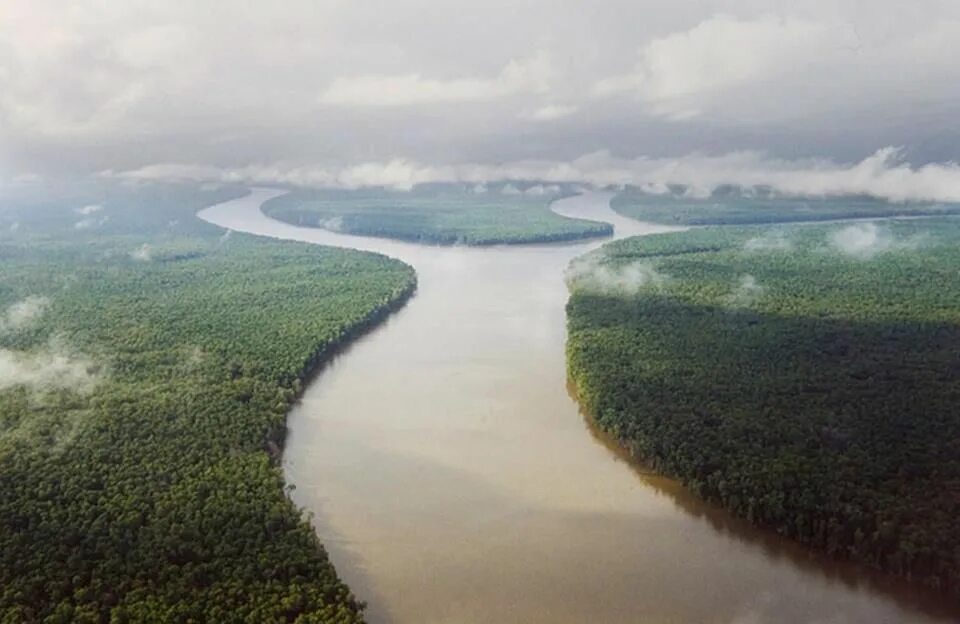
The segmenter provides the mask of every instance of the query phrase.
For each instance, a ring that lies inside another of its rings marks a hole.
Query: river
[[[201,217],[224,228],[268,236],[379,252],[409,263],[418,271],[419,292],[402,310],[347,349],[322,371],[290,414],[283,466],[295,503],[312,513],[315,527],[342,577],[368,606],[367,618],[375,624],[569,623],[728,624],[943,623],[957,621],[935,596],[843,564],[833,563],[696,500],[671,480],[645,475],[591,429],[567,391],[564,353],[566,289],[562,274],[570,260],[606,242],[476,248],[424,246],[291,226],[263,216],[259,205],[279,192],[257,188],[251,195],[203,210]],[[609,210],[607,194],[593,193],[556,201],[556,212],[613,223],[617,237],[668,231],[672,228],[629,220]]]

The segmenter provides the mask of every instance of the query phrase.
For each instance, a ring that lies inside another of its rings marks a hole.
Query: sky
[[[0,0],[0,181],[72,174],[130,178],[179,177],[351,187],[377,183],[404,189],[418,182],[451,179],[477,181],[504,176],[614,184],[768,184],[794,193],[867,192],[894,199],[960,200],[960,115],[960,3],[955,0],[699,0],[483,0],[323,0],[170,2],[166,0]]]

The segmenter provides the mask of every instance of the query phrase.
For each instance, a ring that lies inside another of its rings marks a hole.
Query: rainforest
[[[654,190],[628,186],[612,200],[612,207],[625,216],[653,222],[681,225],[741,225],[893,217],[919,217],[960,214],[960,204],[954,203],[914,201],[910,202],[893,202],[868,195],[848,194],[840,197],[827,195],[799,195],[785,194],[769,187],[744,187],[736,185],[723,185],[707,190],[694,188],[686,185],[665,185]]]
[[[955,407],[960,394],[960,290],[957,283],[959,224],[950,218],[821,225],[710,228],[617,241],[573,263],[568,275],[573,294],[568,305],[570,374],[581,402],[602,428],[655,470],[678,478],[693,491],[751,521],[830,554],[952,592],[960,592],[956,544],[960,543],[960,418]]]
[[[470,186],[455,184],[426,184],[406,192],[372,189],[353,191],[301,191],[288,194],[268,202],[263,208],[267,214],[280,220],[299,225],[325,228],[336,232],[398,239],[429,244],[489,245],[567,241],[610,235],[613,229],[607,223],[562,217],[549,210],[550,201],[572,194],[573,185],[507,183]]]
[[[409,266],[380,256],[233,234],[197,220],[193,213],[207,204],[245,194],[236,188],[208,191],[164,185],[23,203],[2,213],[7,225],[0,229],[0,492],[0,622],[143,622],[147,621],[360,622],[362,604],[339,579],[312,529],[287,497],[278,461],[285,434],[285,415],[309,376],[343,344],[401,304],[415,290],[416,278]]]

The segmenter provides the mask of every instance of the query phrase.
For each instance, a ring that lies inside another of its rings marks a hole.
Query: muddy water
[[[385,324],[357,342],[322,372],[290,415],[284,468],[296,503],[308,510],[340,573],[368,606],[371,623],[524,623],[641,622],[653,624],[872,623],[925,623],[953,621],[946,609],[929,596],[820,559],[696,501],[670,481],[641,474],[591,430],[567,392],[564,355],[566,290],[561,274],[571,259],[599,246],[601,242],[496,248],[429,247],[294,227],[264,217],[258,206],[275,192],[261,190],[248,197],[205,210],[202,218],[237,231],[382,252],[415,266],[419,277],[419,293]],[[618,237],[668,230],[620,217],[608,209],[608,195],[593,194],[558,201],[557,212],[612,222]]]

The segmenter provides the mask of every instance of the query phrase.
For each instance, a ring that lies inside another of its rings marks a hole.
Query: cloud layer
[[[425,168],[536,162],[580,167],[579,156],[607,151],[633,171],[680,159],[679,166],[747,166],[758,151],[772,162],[819,158],[856,163],[885,145],[902,145],[914,166],[905,180],[888,173],[888,195],[915,195],[917,174],[938,178],[940,170],[924,172],[922,165],[959,159],[960,131],[954,122],[960,111],[960,4],[947,0],[894,1],[826,0],[786,4],[769,0],[707,0],[695,3],[613,0],[606,3],[558,3],[547,0],[468,2],[292,0],[283,4],[172,3],[154,0],[76,5],[59,0],[7,3],[0,25],[0,180],[28,173],[126,171],[185,161],[232,172],[276,167],[278,175],[317,177],[314,162],[334,171],[318,177],[344,184],[359,183],[389,166],[393,177],[437,177]],[[818,185],[834,188],[839,182],[822,174]]]
[[[842,163],[825,159],[780,160],[758,152],[737,152],[716,156],[696,154],[680,158],[617,158],[606,152],[592,153],[570,161],[530,160],[497,164],[426,165],[407,160],[372,162],[343,167],[332,165],[290,166],[281,164],[223,168],[197,164],[162,164],[121,172],[103,172],[107,176],[138,180],[183,179],[261,184],[279,183],[313,187],[350,188],[378,185],[407,191],[418,184],[432,182],[461,182],[475,184],[507,179],[540,180],[546,182],[579,182],[602,186],[633,184],[655,191],[667,184],[686,184],[694,194],[706,195],[719,186],[731,184],[747,187],[768,186],[785,195],[812,196],[863,194],[896,201],[960,202],[960,165],[953,163],[913,166],[903,161],[899,150],[888,146],[858,162]]]

